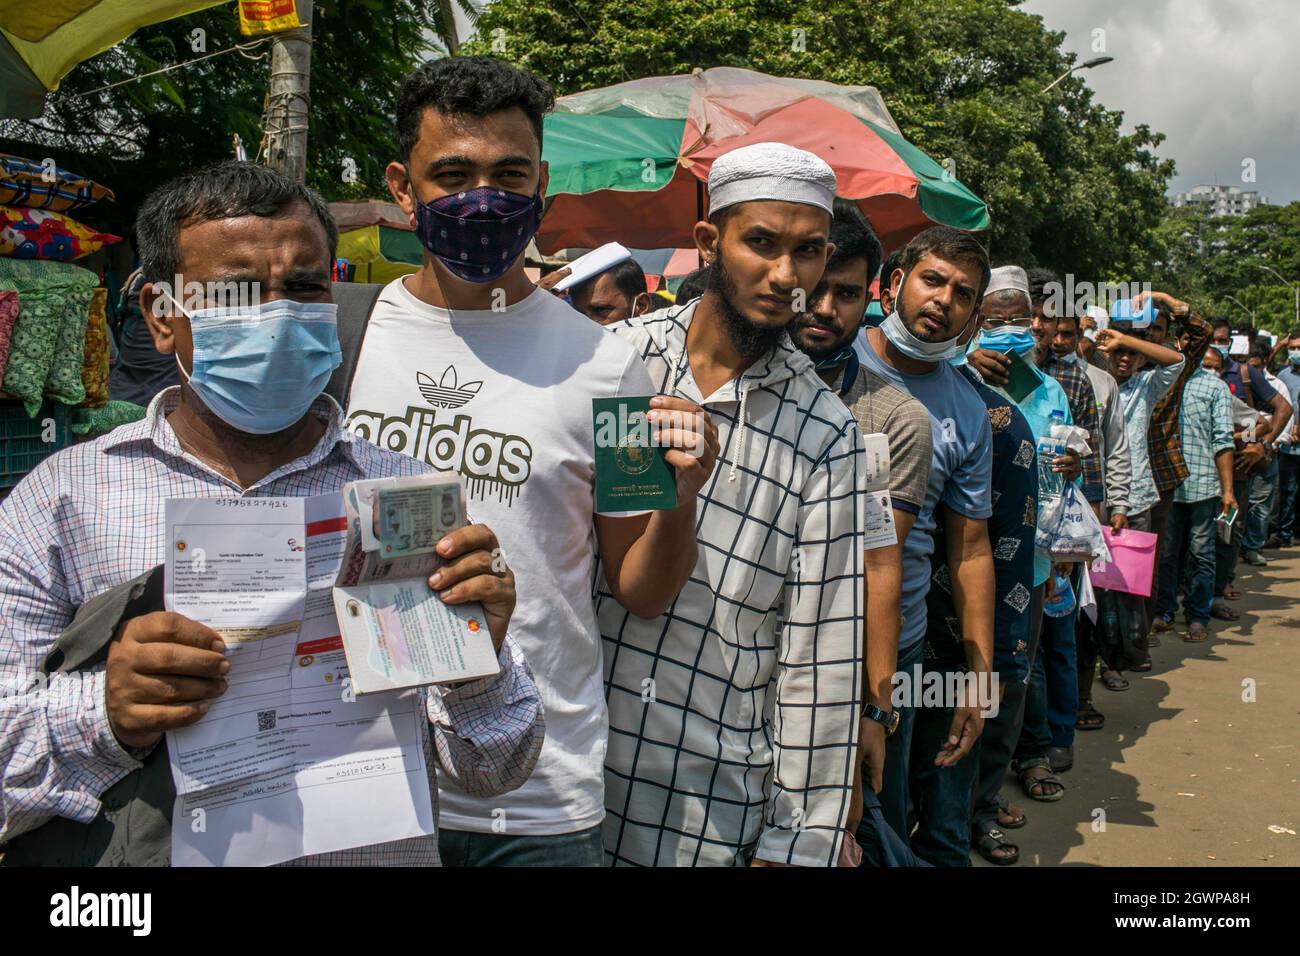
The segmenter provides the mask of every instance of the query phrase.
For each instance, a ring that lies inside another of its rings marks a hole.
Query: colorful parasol
[[[395,203],[377,200],[332,202],[329,207],[339,229],[339,237],[336,255],[355,267],[353,282],[386,283],[395,278],[418,271],[423,261],[424,249],[414,232],[407,217]]]
[[[806,149],[824,158],[836,172],[839,196],[857,201],[889,250],[935,222],[974,232],[990,226],[986,205],[942,166],[904,139],[875,88],[842,86],[820,81],[778,77],[726,66],[680,76],[646,78],[559,98],[555,111],[545,118],[543,156],[550,170],[547,210],[536,242],[545,254],[572,247],[593,248],[611,240],[642,249],[693,247],[692,228],[708,208],[704,185],[714,159],[731,149],[756,142],[777,141]]]
[[[43,112],[44,98],[77,64],[108,49],[142,27],[218,5],[229,0],[0,0],[0,117],[36,118]]]

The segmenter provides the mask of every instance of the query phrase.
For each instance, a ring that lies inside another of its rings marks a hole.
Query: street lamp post
[[[1275,276],[1286,285],[1293,289],[1295,296],[1295,314],[1296,326],[1300,328],[1300,286],[1293,283],[1288,280],[1278,272],[1270,267],[1256,262],[1257,267],[1269,272]]]
[[[1082,69],[1090,69],[1113,61],[1115,57],[1103,56],[1086,61],[1073,67],[1062,74],[1040,92],[1040,95],[1047,93],[1071,74]]]
[[[1256,319],[1256,313],[1247,307],[1237,299],[1231,295],[1225,293],[1225,298],[1236,304],[1246,312],[1251,318],[1252,327],[1259,328]]]

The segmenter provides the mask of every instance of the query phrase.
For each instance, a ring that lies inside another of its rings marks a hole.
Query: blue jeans
[[[1225,543],[1219,539],[1217,535],[1212,536],[1215,552],[1213,596],[1218,598],[1223,595],[1229,583],[1235,579],[1236,568],[1242,548],[1251,492],[1254,480],[1253,475],[1243,479],[1234,479],[1233,494],[1238,506],[1238,515],[1232,526],[1230,541]],[[1215,518],[1221,508],[1221,504],[1215,506]]]
[[[601,867],[604,858],[601,825],[567,834],[543,835],[514,835],[438,829],[439,852],[444,867]]]
[[[1050,728],[1047,717],[1045,678],[1042,656],[1042,630],[1040,626],[1040,644],[1031,666],[1029,681],[1026,688],[1021,732],[1014,751],[1014,761],[1021,762],[1044,757],[1052,742]]]
[[[1278,489],[1279,469],[1278,456],[1274,455],[1271,461],[1262,466],[1253,474],[1246,525],[1242,546],[1245,551],[1260,551],[1266,542],[1273,505]]]
[[[1032,759],[1045,757],[1048,746],[1072,747],[1079,700],[1078,683],[1078,666],[1075,643],[1075,620],[1078,612],[1077,608],[1059,619],[1043,613],[1038,648],[1032,664],[1025,705],[1025,713],[1020,738],[1015,753],[1015,759],[1022,762]]]
[[[879,797],[884,818],[897,835],[906,841],[911,831],[912,816],[909,796],[910,782],[910,761],[917,710],[910,701],[894,708],[899,714],[899,724],[895,733],[886,739],[886,754]],[[914,646],[898,653],[897,671],[912,674],[914,665],[923,659],[924,641],[918,641]]]
[[[971,832],[974,786],[980,764],[978,749],[974,750],[953,767],[935,767],[935,758],[946,743],[954,714],[953,707],[922,707],[917,709],[912,737],[910,768],[910,791],[917,826],[910,840],[911,849],[923,860],[935,866],[962,867],[970,865]]]
[[[1279,498],[1277,532],[1279,538],[1286,541],[1294,540],[1297,497],[1300,493],[1300,454],[1279,454]]]
[[[1165,534],[1160,549],[1159,594],[1155,616],[1172,622],[1177,610],[1177,590],[1186,565],[1187,576],[1183,606],[1192,623],[1208,624],[1216,575],[1215,521],[1221,509],[1220,499],[1216,497],[1192,503],[1174,502],[1170,511]]]
[[[1039,656],[1043,666],[1045,709],[1052,747],[1069,747],[1073,745],[1078,708],[1078,667],[1075,640],[1075,628],[1078,611],[1077,607],[1068,614],[1058,618],[1044,614]]]

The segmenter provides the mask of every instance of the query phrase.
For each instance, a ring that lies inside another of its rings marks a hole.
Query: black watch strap
[[[899,713],[895,710],[887,712],[868,702],[863,708],[862,717],[880,723],[886,730],[888,735],[892,735],[897,728],[899,721]]]

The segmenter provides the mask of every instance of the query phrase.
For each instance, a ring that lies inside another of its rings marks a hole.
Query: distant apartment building
[[[1238,186],[1216,185],[1197,185],[1189,191],[1172,195],[1168,200],[1170,205],[1176,207],[1190,206],[1199,208],[1210,214],[1218,216],[1242,216],[1261,205],[1269,205],[1268,198],[1252,190],[1243,190]]]

